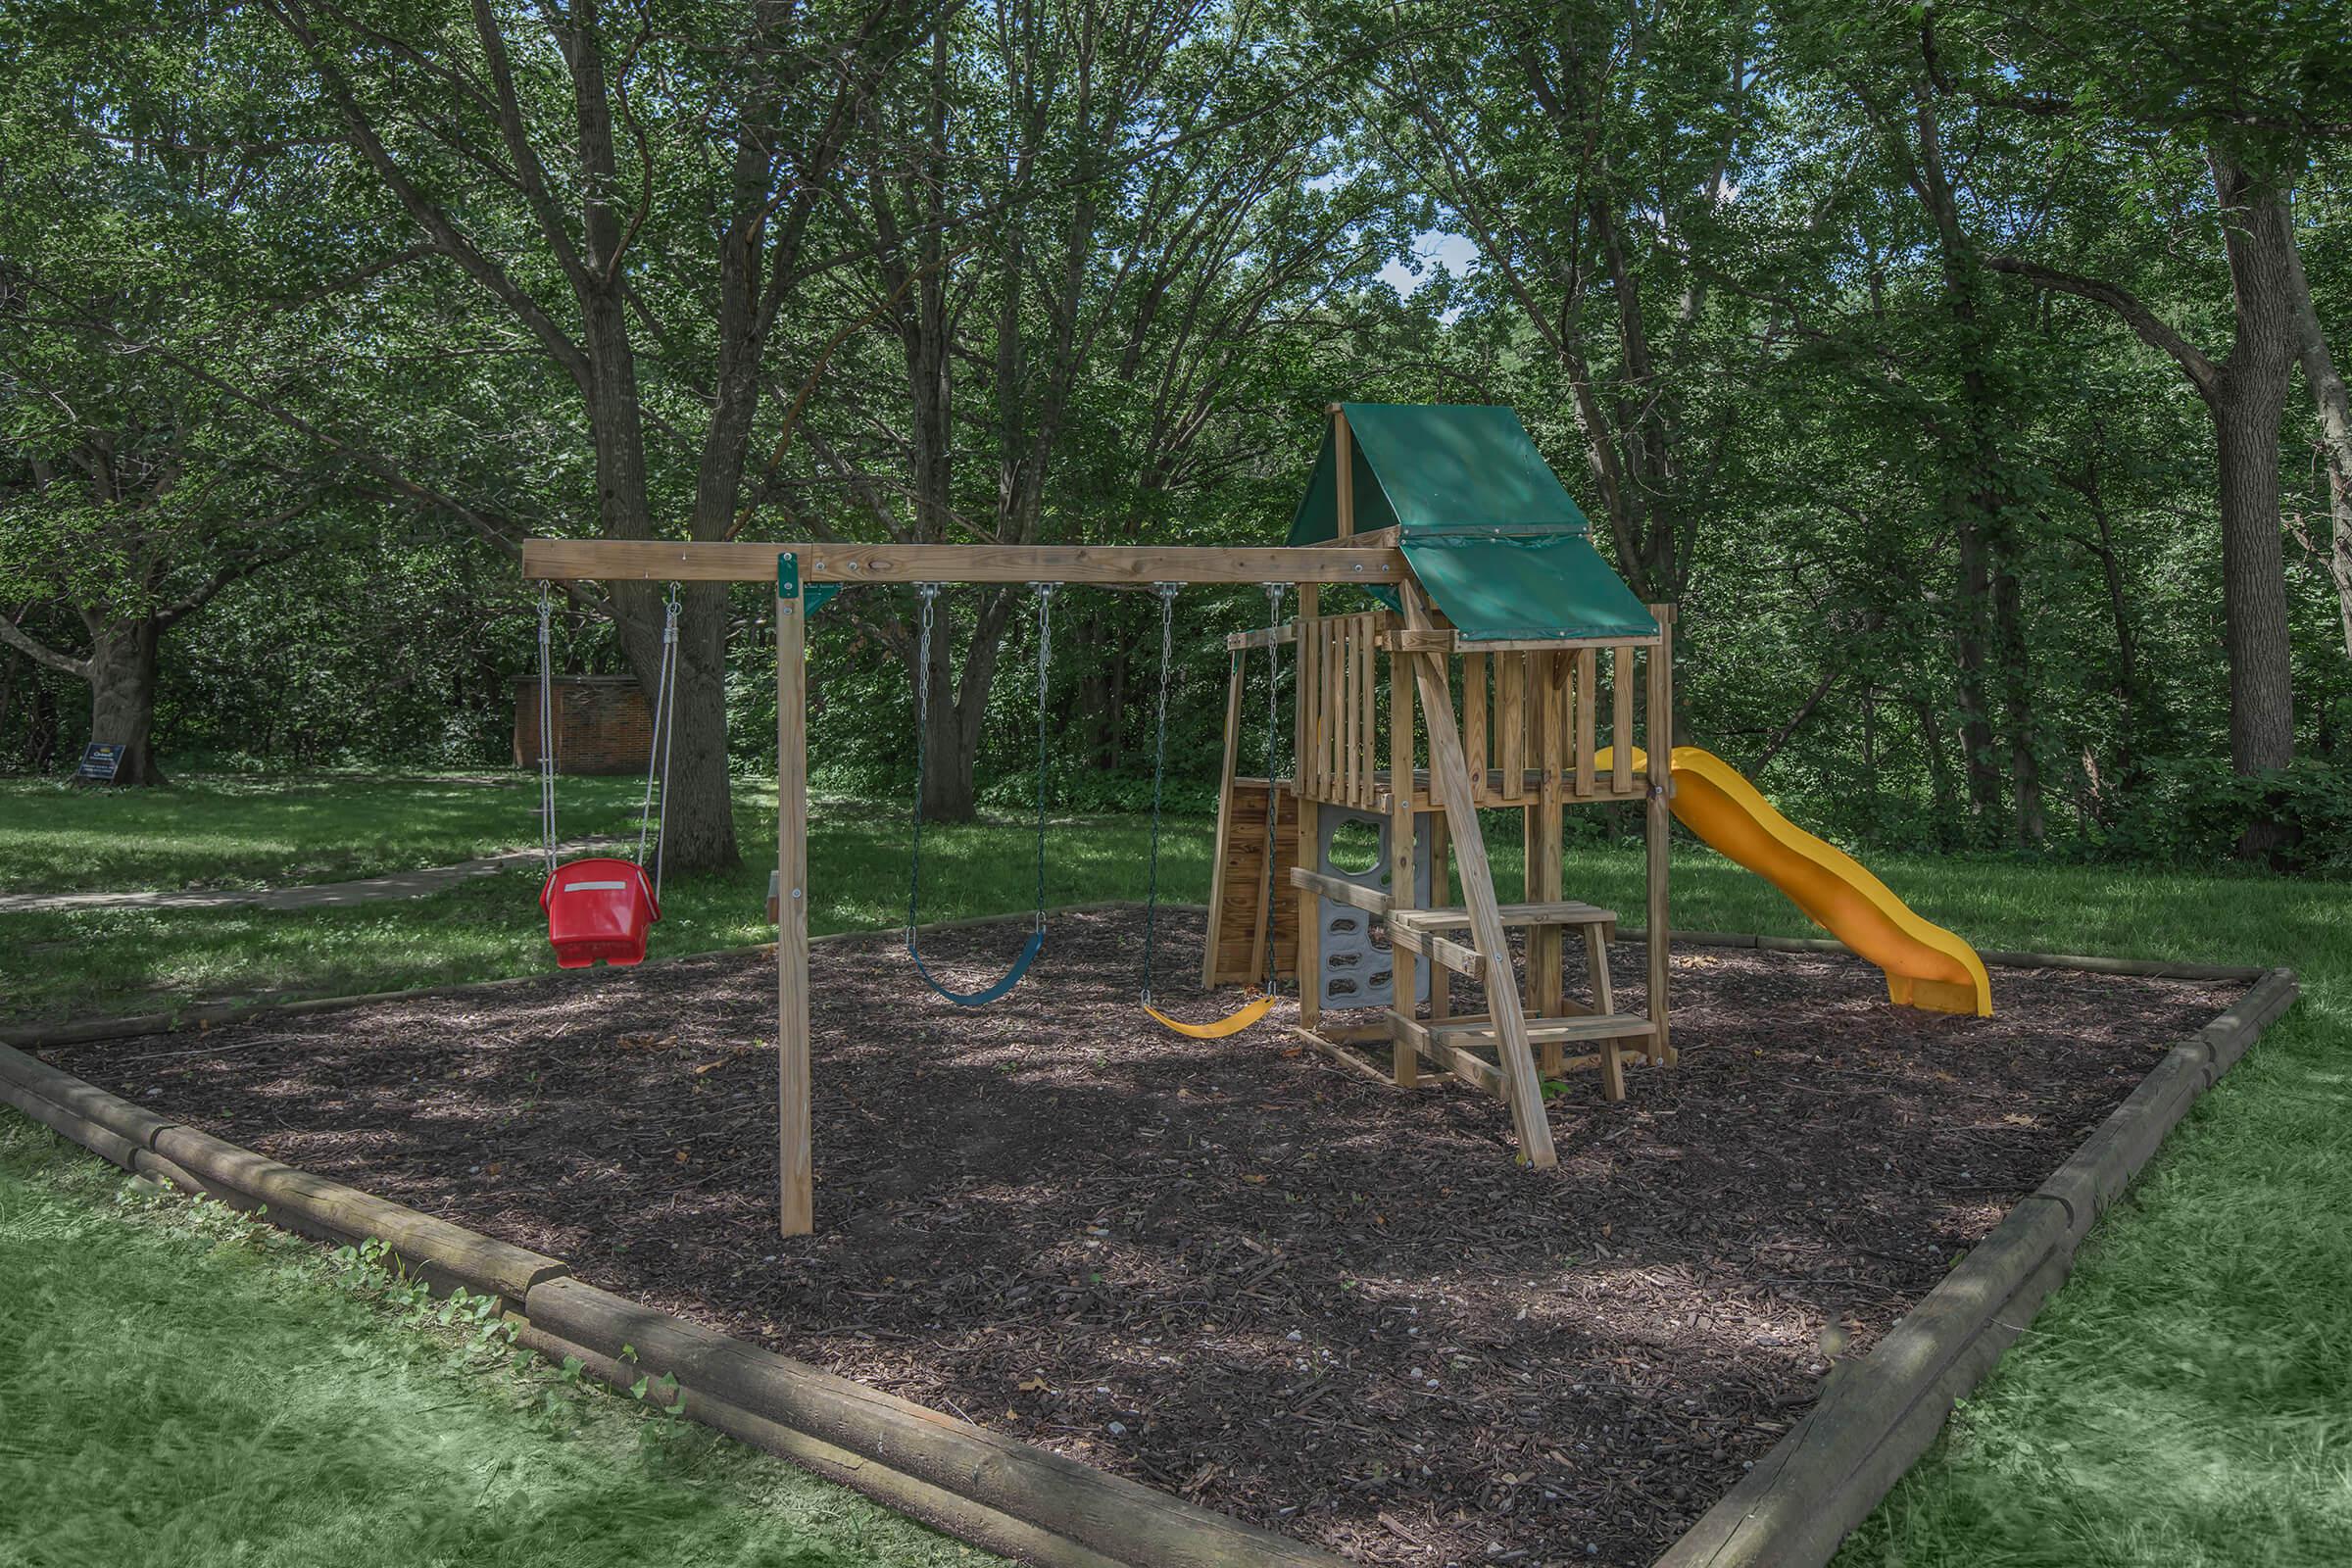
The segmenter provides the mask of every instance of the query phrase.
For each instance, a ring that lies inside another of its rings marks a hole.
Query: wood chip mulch
[[[1832,1358],[1860,1354],[2075,1147],[2173,1044],[2201,1025],[2241,988],[2071,973],[1995,971],[1996,1019],[1941,1017],[1889,1006],[1879,970],[1854,958],[1694,948],[1674,953],[1677,1069],[1631,1068],[1627,1101],[1609,1105],[1584,1073],[1552,1106],[1557,1170],[1519,1169],[1505,1107],[1443,1078],[1403,1095],[1361,1080],[1298,1045],[1287,1002],[1266,1024],[1223,1043],[1175,1038],[1141,1015],[1134,997],[1140,912],[1063,916],[1027,982],[999,1006],[967,1012],[929,996],[888,939],[819,945],[812,956],[818,1236],[786,1244],[775,1235],[774,967],[755,956],[713,956],[464,996],[49,1052],[68,1070],[269,1155],[569,1261],[583,1279],[1363,1561],[1404,1564],[1648,1563],[1800,1415]],[[1024,934],[1011,924],[926,936],[925,957],[963,985],[991,979]],[[1200,1018],[1235,1003],[1163,982],[1202,939],[1198,915],[1162,915],[1162,1005]],[[1642,1007],[1642,949],[1616,950],[1620,1009]]]

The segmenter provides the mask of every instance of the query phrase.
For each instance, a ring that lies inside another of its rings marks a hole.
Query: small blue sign
[[[122,762],[127,751],[127,747],[120,744],[93,744],[85,746],[78,767],[74,776],[76,781],[112,783],[116,780]]]

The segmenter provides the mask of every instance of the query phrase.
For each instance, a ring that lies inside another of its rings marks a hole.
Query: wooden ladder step
[[[1654,1025],[1647,1017],[1613,1013],[1557,1017],[1529,1018],[1527,1026],[1530,1043],[1570,1043],[1586,1041],[1646,1039],[1654,1034]],[[1427,1026],[1434,1043],[1492,1040],[1494,1032],[1492,1021],[1482,1016],[1444,1020]]]
[[[1502,1071],[1494,1064],[1458,1046],[1433,1039],[1429,1024],[1392,1009],[1387,1016],[1394,1038],[1402,1040],[1402,1049],[1410,1049],[1441,1070],[1449,1072],[1465,1084],[1499,1101],[1507,1101],[1507,1087]]]
[[[1577,902],[1504,904],[1497,906],[1503,925],[1587,927],[1601,926],[1614,927],[1618,916],[1614,911]],[[1457,907],[1402,909],[1391,913],[1391,927],[1408,929],[1417,934],[1463,928],[1471,923],[1468,910]]]
[[[1391,911],[1388,917],[1388,930],[1394,947],[1425,956],[1435,962],[1473,981],[1483,981],[1486,973],[1487,957],[1474,949],[1452,940],[1400,922],[1398,916],[1402,911]]]
[[[1434,1023],[1406,1017],[1391,1009],[1388,1028],[1423,1058],[1469,1086],[1500,1100],[1505,1098],[1506,1087],[1501,1069],[1467,1047],[1494,1043],[1491,1021],[1484,1018],[1453,1019]],[[1626,1015],[1591,1015],[1570,1019],[1529,1019],[1530,1043],[1611,1040],[1653,1037],[1654,1031],[1647,1019]],[[1559,1064],[1560,1070],[1575,1070],[1604,1065],[1596,1054],[1568,1059]],[[1637,1051],[1630,1059],[1642,1059]]]

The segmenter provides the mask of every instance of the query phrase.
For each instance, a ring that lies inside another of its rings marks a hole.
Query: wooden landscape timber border
[[[443,1292],[456,1285],[500,1298],[519,1342],[550,1356],[577,1355],[591,1375],[621,1389],[644,1377],[675,1377],[681,1414],[790,1459],[974,1545],[1054,1568],[1229,1568],[1246,1563],[1290,1568],[1340,1568],[1344,1559],[1066,1457],[854,1382],[580,1282],[564,1263],[248,1152],[94,1087],[13,1048],[0,1046],[0,1101],[126,1170],[217,1200],[328,1244],[383,1240],[405,1266]]]
[[[2170,1052],[2059,1169],[2028,1196],[1860,1360],[1839,1363],[1825,1380],[1811,1410],[1659,1559],[1654,1568],[1811,1568],[1826,1562],[1932,1443],[1953,1407],[1985,1377],[2070,1272],[2078,1247],[2194,1103],[2297,999],[2297,983],[2290,969],[2267,970],[2246,995]],[[2028,954],[2026,966],[2048,967]]]
[[[1250,1563],[1336,1568],[1341,1558],[583,1284],[565,1264],[244,1151],[0,1045],[0,1100],[126,1170],[254,1211],[291,1230],[333,1242],[378,1238],[430,1282],[500,1296],[522,1343],[551,1355],[575,1355],[592,1375],[619,1387],[645,1376],[675,1376],[686,1416],[798,1463],[976,1545],[1055,1568],[1152,1563],[1194,1568]],[[1864,1356],[1836,1366],[1807,1414],[1657,1561],[1656,1568],[1807,1568],[1824,1563],[1933,1441],[1954,1404],[1984,1378],[2070,1271],[2077,1249],[2196,1102],[2297,999],[2292,970],[2023,953],[1985,953],[1988,965],[2251,983],[2245,995],[2166,1054],[2099,1127]],[[1804,953],[1845,951],[1836,941],[1684,932],[1681,943]],[[444,996],[518,983],[510,981],[254,1009],[275,1013]],[[944,924],[974,925],[1028,916],[994,916]]]

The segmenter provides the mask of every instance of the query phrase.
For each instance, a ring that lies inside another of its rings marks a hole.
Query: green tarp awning
[[[1599,638],[1648,638],[1658,631],[1654,617],[1598,554],[1584,532],[1559,529],[1533,531],[1466,528],[1423,531],[1404,536],[1399,544],[1415,576],[1465,642]]]
[[[1350,436],[1354,532],[1394,528],[1415,576],[1465,642],[1650,637],[1657,632],[1653,617],[1592,547],[1589,522],[1535,447],[1514,410],[1496,406],[1344,404]],[[1336,445],[1328,433],[1290,530],[1290,545],[1311,545],[1338,537]]]

